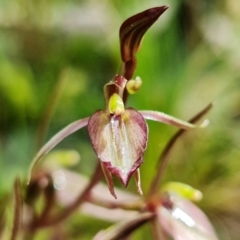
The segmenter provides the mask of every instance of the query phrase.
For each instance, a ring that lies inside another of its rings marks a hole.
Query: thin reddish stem
[[[97,166],[90,180],[90,181],[83,191],[73,203],[61,212],[60,213],[55,215],[56,216],[48,216],[47,218],[43,219],[40,220],[42,221],[35,221],[31,227],[31,231],[32,230],[39,228],[49,227],[53,225],[57,224],[67,219],[83,202],[87,199],[90,194],[93,187],[98,183],[102,176],[102,173],[100,163],[98,162]]]

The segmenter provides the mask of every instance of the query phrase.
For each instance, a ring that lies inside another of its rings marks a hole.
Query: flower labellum
[[[115,89],[115,91],[109,99],[106,99],[106,103],[107,107],[105,111],[101,110],[95,112],[89,120],[88,125],[88,131],[94,149],[98,157],[104,166],[110,173],[118,176],[125,187],[126,187],[132,174],[137,170],[143,161],[142,158],[147,145],[148,133],[148,127],[145,120],[141,114],[132,108],[125,109],[123,104],[122,97],[119,93],[123,93],[122,88],[126,88],[124,83],[122,87],[120,82],[119,84],[119,79],[125,80],[121,76],[117,75],[110,83],[105,86],[109,91]],[[108,175],[105,174],[106,178],[111,182]],[[105,95],[109,97],[109,94]],[[140,188],[138,192],[141,192]]]

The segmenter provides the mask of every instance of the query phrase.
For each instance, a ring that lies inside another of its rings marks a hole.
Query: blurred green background
[[[0,201],[4,202],[5,197],[12,192],[14,178],[19,175],[25,180],[29,165],[35,153],[43,143],[63,127],[73,121],[91,115],[95,110],[104,108],[103,87],[115,74],[121,71],[118,33],[121,23],[127,18],[145,9],[166,4],[170,7],[146,34],[140,51],[137,55],[138,62],[135,76],[141,76],[144,85],[137,94],[130,97],[128,105],[138,110],[149,109],[162,111],[182,119],[187,120],[211,102],[215,105],[208,117],[211,123],[207,129],[190,131],[178,142],[171,155],[171,160],[164,176],[164,181],[172,180],[187,183],[203,192],[204,196],[200,206],[207,214],[213,223],[221,240],[239,239],[240,231],[240,152],[239,148],[240,136],[240,6],[239,0],[164,0],[111,0],[96,1],[67,0],[0,0]],[[149,122],[150,133],[148,146],[141,169],[143,189],[146,192],[155,170],[158,157],[165,144],[176,131],[175,127]],[[74,170],[87,176],[91,174],[97,162],[86,130],[81,130],[59,144],[55,149],[75,150],[79,152],[81,161]],[[81,225],[77,216],[68,223],[67,231],[70,239],[77,239],[77,230]],[[82,229],[82,239],[88,239],[102,227],[97,224],[91,235]],[[135,183],[131,182],[128,191],[135,193]],[[83,222],[88,226],[95,221],[91,218]],[[47,239],[41,233],[37,239]]]

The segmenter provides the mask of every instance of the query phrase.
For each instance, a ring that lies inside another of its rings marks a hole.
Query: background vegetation
[[[104,108],[104,102],[102,88],[116,73],[120,73],[121,67],[118,33],[120,25],[127,17],[149,8],[166,4],[170,7],[145,36],[141,50],[137,55],[138,63],[135,75],[142,77],[143,85],[138,94],[130,97],[128,105],[140,110],[147,109],[162,111],[177,117],[187,120],[212,101],[215,106],[208,116],[211,122],[207,129],[188,132],[178,143],[171,155],[171,160],[164,176],[163,182],[173,180],[186,183],[202,191],[204,196],[200,206],[211,220],[221,240],[239,239],[240,231],[239,225],[240,219],[240,152],[239,148],[240,138],[240,28],[240,2],[236,0],[177,0],[149,0],[113,0],[91,1],[73,0],[32,1],[28,0],[0,0],[0,202],[1,217],[4,209],[11,214],[11,200],[13,183],[16,176],[26,179],[28,167],[35,153],[44,142],[63,127],[73,121],[91,115],[95,110]],[[96,159],[86,130],[81,130],[65,140],[55,149],[64,151],[56,152],[57,158],[56,162],[69,168],[73,171],[88,176],[92,173],[96,164]],[[143,190],[147,191],[151,177],[154,173],[159,154],[176,129],[174,127],[149,122],[150,133],[148,146],[141,169]],[[97,231],[108,226],[109,222],[100,220],[78,213],[62,226],[62,232],[70,239],[90,239]],[[147,239],[150,230],[146,227],[136,233],[136,239]],[[38,233],[34,239],[46,239],[50,230],[45,230]],[[135,194],[135,185],[131,181],[128,191]],[[81,161],[74,165],[80,155]]]

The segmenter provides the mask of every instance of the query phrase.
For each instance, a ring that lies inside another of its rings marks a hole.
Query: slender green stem
[[[44,109],[37,132],[37,149],[39,149],[42,145],[44,141],[44,139],[48,130],[49,125],[52,117],[54,113],[56,106],[59,100],[61,95],[64,88],[65,82],[66,77],[63,77],[64,73],[65,72],[63,72],[58,79],[54,89],[53,88],[53,92],[50,94],[49,99],[47,102],[46,108]]]

